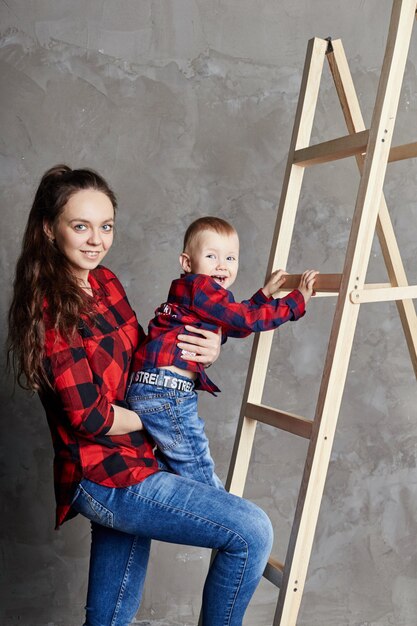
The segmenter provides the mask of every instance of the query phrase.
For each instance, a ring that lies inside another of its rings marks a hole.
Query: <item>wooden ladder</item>
[[[273,626],[295,626],[298,615],[336,427],[360,305],[369,302],[396,301],[414,370],[417,377],[417,318],[412,299],[417,297],[417,286],[409,286],[383,194],[383,185],[387,162],[409,158],[417,156],[417,142],[392,148],[391,141],[416,9],[416,0],[394,0],[387,43],[370,130],[365,128],[341,40],[332,41],[316,38],[309,42],[279,208],[267,272],[267,276],[276,269],[287,265],[299,197],[305,168],[354,155],[361,175],[344,266],[342,274],[319,275],[316,287],[318,295],[338,295],[317,403],[314,421],[261,404],[273,335],[272,331],[258,334],[254,340],[237,432],[226,487],[234,494],[243,495],[257,421],[310,440],[289,543],[284,565],[271,557],[263,575],[280,589]],[[348,134],[340,138],[311,146],[309,144],[325,56],[328,61],[347,126]],[[364,284],[375,230],[379,239],[389,279],[387,284]],[[285,285],[290,290],[298,285],[299,276],[289,276]]]

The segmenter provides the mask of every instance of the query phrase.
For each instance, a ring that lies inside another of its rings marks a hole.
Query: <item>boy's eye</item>
[[[231,261],[236,261],[236,257],[232,256],[230,256],[226,258],[228,259],[226,260]]]
[[[206,257],[209,258],[215,258],[215,255],[211,253],[209,254],[207,254]]]

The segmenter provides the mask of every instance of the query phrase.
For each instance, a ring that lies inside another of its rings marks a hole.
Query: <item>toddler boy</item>
[[[177,345],[177,334],[185,332],[185,324],[210,330],[221,329],[223,341],[228,337],[245,337],[252,333],[274,329],[286,321],[295,321],[305,314],[305,306],[313,292],[314,281],[318,272],[309,269],[302,275],[299,287],[284,297],[276,300],[271,296],[285,283],[285,273],[282,269],[273,273],[263,288],[259,290],[248,300],[237,303],[229,289],[237,276],[239,256],[239,240],[235,229],[225,220],[215,217],[203,217],[193,222],[186,231],[180,261],[184,274],[172,282],[167,301],[159,307],[149,325],[147,340],[138,348],[133,361],[133,373],[127,399],[130,408],[139,414],[144,426],[156,443],[158,459],[162,467],[179,474],[223,489],[220,479],[216,476],[203,421],[198,415],[196,388],[214,393],[220,390],[210,379],[201,364],[182,358],[183,352]]]

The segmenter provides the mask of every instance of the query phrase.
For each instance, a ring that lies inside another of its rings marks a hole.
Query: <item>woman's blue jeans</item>
[[[73,504],[74,508],[92,521],[92,542],[85,626],[128,626],[139,608],[149,555],[151,538],[168,542],[218,549],[203,587],[203,626],[241,626],[246,608],[261,577],[271,550],[273,533],[269,518],[260,508],[248,501],[230,494],[223,490],[160,470],[134,486],[122,488],[110,488],[82,479]]]

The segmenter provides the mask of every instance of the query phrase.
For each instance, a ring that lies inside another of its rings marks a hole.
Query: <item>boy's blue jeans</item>
[[[197,395],[196,391],[181,391],[159,386],[142,383],[132,383],[129,388],[126,399],[130,409],[138,413],[146,430],[153,438],[158,448],[157,457],[161,467],[181,475],[216,487],[223,488],[223,484],[214,471],[214,463],[210,453],[208,440],[204,430],[204,421],[198,416]],[[146,372],[169,375],[181,380],[189,382],[187,378],[160,368],[149,368]]]
[[[203,593],[203,626],[240,626],[247,606],[264,570],[272,546],[272,527],[266,514],[253,503],[218,489],[161,470],[140,483],[124,488],[110,488],[82,479],[72,504],[74,508],[92,521],[92,542],[85,626],[128,626],[139,608],[148,560],[151,539],[217,549],[217,553],[207,576]],[[188,583],[184,579],[184,589]]]

